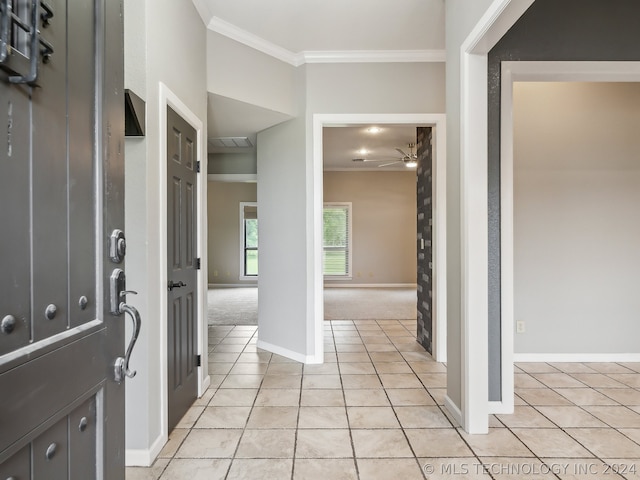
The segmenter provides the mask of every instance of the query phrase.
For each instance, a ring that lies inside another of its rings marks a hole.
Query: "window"
[[[323,272],[325,276],[332,277],[351,277],[351,203],[325,203],[323,210]]]
[[[258,273],[258,228],[257,207],[257,203],[250,203],[242,202],[240,205],[240,218],[241,230],[240,234],[241,242],[241,279],[251,279],[257,277]]]

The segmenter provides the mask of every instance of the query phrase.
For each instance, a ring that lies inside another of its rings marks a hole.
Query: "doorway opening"
[[[639,355],[625,345],[622,335],[602,342],[603,319],[615,317],[620,331],[632,337],[632,327],[626,319],[634,295],[625,295],[626,287],[616,282],[616,277],[625,275],[626,266],[640,262],[639,254],[624,233],[639,226],[629,214],[631,200],[637,189],[633,184],[638,173],[637,153],[629,155],[623,150],[635,148],[633,135],[620,138],[628,128],[622,120],[629,99],[618,102],[617,112],[614,99],[595,109],[599,128],[596,138],[585,138],[588,128],[575,132],[571,125],[562,126],[560,139],[564,142],[576,134],[582,135],[582,142],[572,146],[568,154],[562,142],[557,149],[567,153],[550,164],[542,157],[532,164],[519,148],[527,141],[522,132],[513,130],[522,122],[518,111],[527,106],[521,102],[522,93],[536,88],[535,82],[545,82],[537,87],[548,94],[571,85],[565,82],[581,82],[576,88],[594,95],[597,90],[614,95],[636,95],[637,85],[628,82],[640,82],[640,62],[525,62],[502,63],[501,162],[501,216],[502,402],[504,408],[513,410],[514,392],[514,361],[637,361]],[[546,258],[539,259],[544,267],[552,257],[557,259],[553,274],[545,275],[557,293],[547,293],[545,297],[553,308],[541,316],[522,287],[534,284],[540,273],[530,265],[531,259],[522,257],[525,249],[544,249]],[[577,274],[595,248],[597,264],[592,277],[599,286],[596,296]],[[539,215],[545,215],[549,230],[545,236],[530,230]],[[564,317],[554,328],[552,337],[547,324],[559,313]],[[574,339],[559,349],[556,342],[573,335]],[[530,189],[532,184],[544,180],[544,185],[533,194]],[[526,231],[539,241],[527,247]],[[541,206],[554,199],[554,208],[541,211]],[[548,331],[543,342],[539,337],[538,328]],[[593,95],[580,108],[595,102]],[[605,137],[618,138],[615,142],[607,142]],[[575,317],[585,306],[588,311]],[[588,225],[589,235],[582,234]],[[572,243],[567,252],[567,241]],[[559,227],[561,236],[555,234]]]
[[[210,180],[208,196],[208,248],[209,258],[208,279],[208,301],[207,316],[210,333],[228,333],[233,326],[257,326],[258,314],[258,261],[259,251],[257,185],[256,181],[248,182]],[[215,178],[215,173],[209,176]]]
[[[441,362],[446,360],[446,301],[445,290],[446,280],[445,257],[445,225],[444,221],[445,195],[445,116],[424,114],[391,114],[387,115],[314,115],[313,198],[310,219],[312,223],[314,235],[313,262],[314,266],[313,285],[313,328],[310,328],[310,336],[315,345],[316,357],[322,359],[324,334],[325,304],[324,288],[325,284],[326,255],[325,238],[325,201],[344,201],[344,193],[337,193],[333,187],[350,181],[336,177],[345,172],[324,172],[325,134],[328,128],[337,127],[360,130],[376,124],[381,127],[402,126],[419,126],[432,127],[434,159],[433,170],[433,221],[434,237],[433,270],[434,274],[433,297],[433,358]],[[345,257],[348,261],[340,271],[341,275],[331,275],[339,282],[347,281],[354,285],[370,283],[374,285],[376,273],[372,269],[363,269],[353,265],[353,259]],[[413,272],[415,280],[416,255],[413,255]],[[414,204],[413,236],[415,234],[415,202]],[[353,185],[342,192],[349,191],[354,194]],[[367,181],[371,190],[373,184]],[[356,145],[356,150],[364,147]],[[352,210],[355,219],[356,212]],[[413,325],[415,334],[415,319]]]
[[[417,127],[413,125],[388,125],[382,126],[327,127],[323,129],[323,235],[324,317],[326,321],[384,322],[385,326],[399,327],[406,322],[407,330],[400,329],[406,335],[416,335],[417,302],[416,267],[416,178],[417,174],[416,133]],[[363,346],[337,345],[338,349],[352,351]],[[429,351],[431,323],[429,318],[426,347]]]

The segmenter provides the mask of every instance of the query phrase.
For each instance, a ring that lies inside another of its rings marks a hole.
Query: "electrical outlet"
[[[526,330],[524,321],[517,321],[516,324],[516,333],[520,334],[525,333]]]

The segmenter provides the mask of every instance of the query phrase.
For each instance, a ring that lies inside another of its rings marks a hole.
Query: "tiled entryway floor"
[[[256,480],[443,479],[493,478],[560,479],[640,478],[640,364],[590,363],[518,364],[516,370],[516,414],[491,417],[490,434],[469,436],[463,432],[443,407],[446,385],[446,366],[433,361],[415,341],[415,321],[363,321],[326,321],[325,364],[306,366],[255,348],[256,327],[209,327],[211,389],[186,413],[152,468],[127,468],[127,480],[191,480],[240,479]]]

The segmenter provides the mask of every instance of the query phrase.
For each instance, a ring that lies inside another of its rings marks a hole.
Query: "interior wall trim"
[[[401,63],[446,62],[446,50],[379,50],[375,51],[353,50],[327,51],[311,51],[293,52],[272,43],[265,39],[238,27],[216,16],[212,16],[206,23],[208,29],[284,62],[296,67],[309,63]]]
[[[156,457],[158,456],[168,439],[168,436],[161,433],[152,444],[149,449],[125,449],[125,466],[150,467],[153,463]]]
[[[462,412],[454,402],[450,398],[447,394],[444,399],[444,402],[447,409],[451,414],[456,422],[461,425],[463,424],[463,417]]]
[[[312,355],[307,355],[274,345],[270,343],[260,340],[258,340],[256,344],[257,348],[259,348],[286,357],[305,364],[322,364],[324,361],[324,356]]]
[[[535,0],[494,0],[467,37],[461,46],[460,71],[460,163],[461,269],[461,398],[462,426],[466,432],[474,434],[485,434],[489,432],[488,349],[488,188],[488,101],[487,95],[488,53]],[[452,405],[446,404],[450,411]]]
[[[325,282],[324,288],[417,288],[417,284],[413,283],[396,283],[374,284],[363,284],[341,283],[333,283]]]
[[[609,363],[613,362],[634,363],[640,362],[640,353],[519,353],[513,355],[514,362],[554,363],[552,362],[575,363],[605,362]]]

